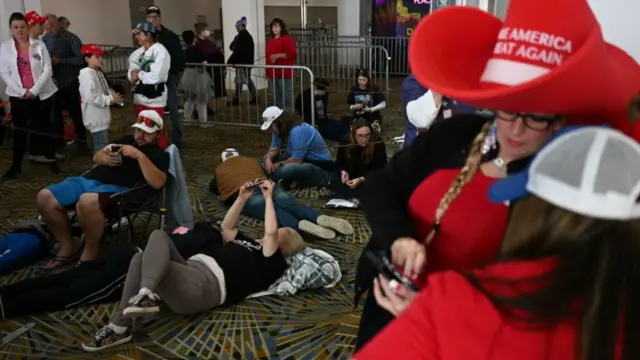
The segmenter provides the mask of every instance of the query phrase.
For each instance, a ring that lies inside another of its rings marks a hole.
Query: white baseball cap
[[[282,115],[283,111],[283,110],[276,106],[270,106],[264,110],[263,115],[262,113],[263,121],[264,121],[260,129],[264,131],[270,129],[272,124],[278,117]]]
[[[618,131],[604,127],[580,127],[558,137],[541,150],[532,162],[528,170],[498,181],[490,189],[490,199],[497,202],[511,201],[529,194],[533,194],[559,207],[589,217],[616,220],[626,220],[640,218],[640,206],[637,201],[640,194],[640,144]]]
[[[228,148],[224,150],[221,155],[221,159],[224,163],[227,159],[234,157],[239,156],[239,152],[234,148]]]
[[[136,123],[132,125],[133,128],[137,128],[147,133],[154,133],[162,130],[163,126],[163,120],[161,116],[154,110],[144,110],[139,113]]]

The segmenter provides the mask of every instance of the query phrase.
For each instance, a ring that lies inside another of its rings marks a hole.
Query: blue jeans
[[[41,240],[35,234],[18,232],[19,233],[7,233],[4,237],[0,237],[0,276],[6,275],[20,266],[29,264],[38,260],[38,259],[43,253],[41,247]]]
[[[268,84],[269,88],[275,97],[275,105],[282,109],[288,109],[292,110],[294,108],[293,97],[293,79],[276,78],[272,78],[268,80]]]
[[[93,149],[94,154],[105,147],[108,143],[108,130],[109,129],[95,132],[92,133],[93,142],[92,140]]]
[[[293,163],[283,164],[272,174],[271,179],[275,182],[282,180],[288,182],[295,182],[303,185],[314,186],[328,186],[331,175],[318,166],[307,162],[304,162],[299,164]]]
[[[316,222],[320,214],[314,209],[305,205],[297,203],[295,198],[290,194],[283,190],[280,186],[276,185],[273,191],[273,198],[275,211],[279,228],[288,227],[298,230],[298,223],[302,220],[307,220],[312,222]],[[265,210],[265,200],[259,188],[254,187],[254,194],[246,203],[243,212],[246,215],[257,219],[264,220]]]
[[[180,116],[178,102],[178,92],[177,88],[179,79],[178,79],[177,75],[170,74],[166,83],[167,89],[167,107],[170,112],[170,118],[172,125],[172,143],[178,147],[182,147],[182,134],[180,124]]]
[[[93,180],[82,177],[68,177],[60,183],[51,185],[47,188],[50,190],[60,206],[65,207],[77,203],[81,196],[86,193],[96,193],[100,194],[109,193],[116,193],[128,189],[125,187],[116,185],[104,184],[96,180]]]

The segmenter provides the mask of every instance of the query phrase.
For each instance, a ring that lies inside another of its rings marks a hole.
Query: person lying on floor
[[[301,120],[300,116],[293,113],[284,113],[279,107],[273,106],[266,109],[263,113],[264,122],[261,128],[264,131],[272,131],[272,138],[271,145],[264,159],[264,166],[266,173],[270,175],[273,181],[280,182],[282,186],[289,187],[294,183],[309,186],[329,186],[330,174],[334,169],[333,159],[322,136],[317,129]]]
[[[141,251],[137,246],[129,244],[115,244],[107,247],[96,260],[82,263],[61,272],[23,280],[16,283],[0,287],[0,316],[7,318],[12,318],[41,313],[66,310],[91,304],[98,304],[116,301],[121,297],[125,280],[130,263],[135,254]],[[175,234],[170,236],[177,252],[186,258],[190,257],[211,246],[212,236],[196,236]],[[192,232],[198,234],[206,233],[210,225],[205,223],[196,225]]]
[[[285,258],[302,250],[305,246],[301,236],[292,228],[278,228],[273,199],[274,182],[265,180],[256,185],[249,184],[241,188],[238,197],[227,213],[212,246],[185,260],[176,250],[168,235],[160,230],[153,231],[143,253],[136,254],[131,261],[120,303],[114,316],[108,324],[97,330],[91,338],[81,345],[85,351],[96,352],[132,341],[130,329],[133,317],[159,312],[160,299],[172,312],[183,315],[198,313],[222,305],[233,305],[255,293],[267,290],[284,273],[288,266]],[[253,187],[258,185],[265,199],[265,226],[263,238],[255,240],[242,234],[237,227],[237,221],[247,201],[254,194]]]
[[[103,210],[111,195],[134,187],[146,181],[153,189],[162,189],[165,185],[171,157],[157,145],[157,140],[163,128],[162,118],[154,110],[141,111],[136,123],[131,126],[135,129],[134,134],[122,137],[94,154],[93,161],[96,165],[84,175],[66,178],[63,182],[51,185],[39,192],[37,196],[37,204],[39,212],[48,228],[60,244],[58,254],[45,266],[46,270],[54,269],[76,260],[79,255],[81,261],[90,261],[96,259],[99,251],[99,244],[104,232],[105,216]],[[70,206],[74,207],[84,235],[84,248],[73,239],[69,231],[69,218],[66,211]]]
[[[298,203],[293,195],[288,193],[276,184],[272,195],[279,227],[287,227],[302,231],[324,239],[330,239],[336,236],[335,231],[345,235],[353,234],[353,228],[350,223],[343,219],[322,215],[316,210],[306,205]],[[236,149],[228,148],[221,155],[222,163],[216,167],[214,176],[209,185],[211,191],[219,197],[229,208],[236,200],[240,190],[245,184],[267,180],[267,176],[257,159],[240,155]],[[254,195],[248,199],[243,209],[243,214],[264,221],[265,211],[265,199],[259,188],[254,188]]]
[[[12,231],[0,237],[0,276],[8,274],[21,266],[25,266],[37,262],[52,252],[52,248],[56,241],[41,220],[20,221],[13,226]]]
[[[359,199],[362,186],[365,183],[367,174],[374,170],[384,168],[387,164],[387,156],[386,147],[384,143],[374,131],[370,122],[363,118],[358,118],[353,121],[348,139],[340,144],[336,158],[336,170],[330,184],[332,190],[337,197],[342,199],[355,200]]]

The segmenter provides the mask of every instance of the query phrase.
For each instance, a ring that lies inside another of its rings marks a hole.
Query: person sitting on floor
[[[295,110],[297,114],[301,116],[306,123],[312,124],[312,109],[314,109],[315,117],[315,124],[318,130],[324,139],[339,142],[348,136],[349,128],[349,117],[346,121],[342,120],[336,120],[329,118],[329,114],[327,113],[329,96],[328,89],[329,83],[326,79],[318,78],[314,83],[314,88],[305,90],[296,97],[295,104]]]
[[[81,252],[80,261],[89,261],[97,258],[99,247],[99,242],[104,232],[105,217],[103,210],[112,194],[132,188],[145,182],[156,190],[165,187],[171,157],[157,145],[158,135],[163,129],[163,120],[153,109],[140,112],[136,123],[132,126],[135,130],[135,134],[122,137],[95,154],[93,160],[96,165],[84,175],[66,178],[63,182],[51,185],[39,192],[37,196],[37,204],[39,212],[48,228],[60,244],[59,252],[44,268],[49,270],[59,267],[75,260]],[[69,231],[69,218],[66,211],[70,206],[74,206],[84,235],[84,250],[74,241]]]
[[[330,239],[336,236],[335,230],[342,234],[349,235],[353,233],[353,228],[350,223],[343,219],[322,215],[316,210],[306,205],[298,203],[293,195],[289,194],[276,184],[273,191],[273,199],[279,227],[287,227],[302,231],[324,239]],[[258,160],[247,156],[241,156],[236,149],[231,148],[225,150],[221,155],[222,163],[215,168],[215,176],[210,183],[210,190],[221,198],[225,205],[230,206],[235,202],[242,186],[248,183],[265,181],[267,177]],[[265,211],[265,199],[259,189],[254,188],[255,193],[246,203],[243,209],[243,214],[264,221]]]
[[[114,244],[108,246],[95,261],[89,261],[62,271],[27,279],[11,284],[0,287],[0,318],[14,318],[43,313],[67,310],[88,305],[100,304],[117,301],[121,298],[126,276],[133,256],[142,251],[137,246],[130,244]],[[214,237],[207,235],[212,227],[209,223],[201,222],[195,225],[192,231],[185,234],[176,233],[171,235],[171,239],[179,254],[184,258],[191,257],[210,247]],[[35,221],[24,222],[22,229],[29,227],[32,232],[38,232],[40,237],[46,229]],[[43,247],[48,248],[48,241],[43,241]]]
[[[368,73],[365,69],[359,69],[357,79],[357,84],[352,87],[348,95],[347,104],[350,105],[350,109],[353,113],[353,118],[362,117],[372,123],[373,128],[376,132],[380,132],[382,119],[381,110],[386,109],[386,99],[380,88],[375,84],[373,84]]]
[[[131,262],[121,301],[115,315],[107,325],[97,330],[90,340],[81,344],[85,351],[94,352],[132,341],[130,329],[133,317],[159,312],[158,300],[162,301],[170,310],[178,314],[192,314],[208,310],[220,305],[233,305],[258,292],[267,290],[289,267],[285,258],[302,250],[306,246],[300,235],[292,228],[278,228],[273,198],[274,183],[266,179],[257,185],[247,184],[241,188],[237,199],[226,214],[219,232],[212,227],[206,236],[213,236],[216,240],[210,248],[185,260],[176,250],[169,236],[161,230],[153,231],[144,252],[134,256]],[[237,221],[246,203],[254,194],[253,186],[258,186],[265,199],[265,226],[263,238],[255,240],[242,234],[237,227]]]
[[[333,160],[324,140],[317,129],[302,121],[297,115],[290,113],[283,113],[283,109],[273,106],[266,109],[263,113],[264,122],[261,129],[265,131],[271,129],[272,133],[271,147],[265,157],[264,167],[268,175],[276,182],[282,181],[282,185],[287,187],[294,183],[319,186],[329,186],[330,173],[334,169]]]
[[[331,181],[331,189],[337,197],[342,199],[357,200],[360,194],[361,186],[365,182],[367,174],[374,170],[384,168],[387,163],[387,156],[386,147],[383,141],[375,134],[369,121],[363,118],[356,118],[352,124],[349,139],[341,143],[337,155],[335,164],[337,168]]]

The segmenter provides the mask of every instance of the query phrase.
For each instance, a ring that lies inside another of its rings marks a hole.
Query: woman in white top
[[[33,144],[34,155],[40,155],[45,157],[51,170],[58,175],[62,172],[55,162],[55,154],[52,117],[52,97],[57,90],[52,78],[52,66],[50,57],[46,47],[42,41],[30,38],[28,25],[24,15],[20,13],[13,13],[10,17],[10,23],[12,38],[2,43],[0,47],[0,76],[7,86],[5,91],[10,98],[11,110],[14,127],[13,155],[11,168],[4,172],[2,178],[14,178],[22,173],[22,162],[27,146],[30,131],[30,140]]]
[[[162,117],[164,114],[164,109],[167,103],[167,91],[166,82],[168,78],[171,60],[170,54],[162,44],[156,42],[157,31],[152,23],[145,21],[138,24],[132,31],[141,47],[132,53],[129,58],[128,80],[133,84],[134,102],[135,110],[137,115],[144,110],[154,110]],[[163,130],[157,144],[165,150],[168,145],[165,133]]]

